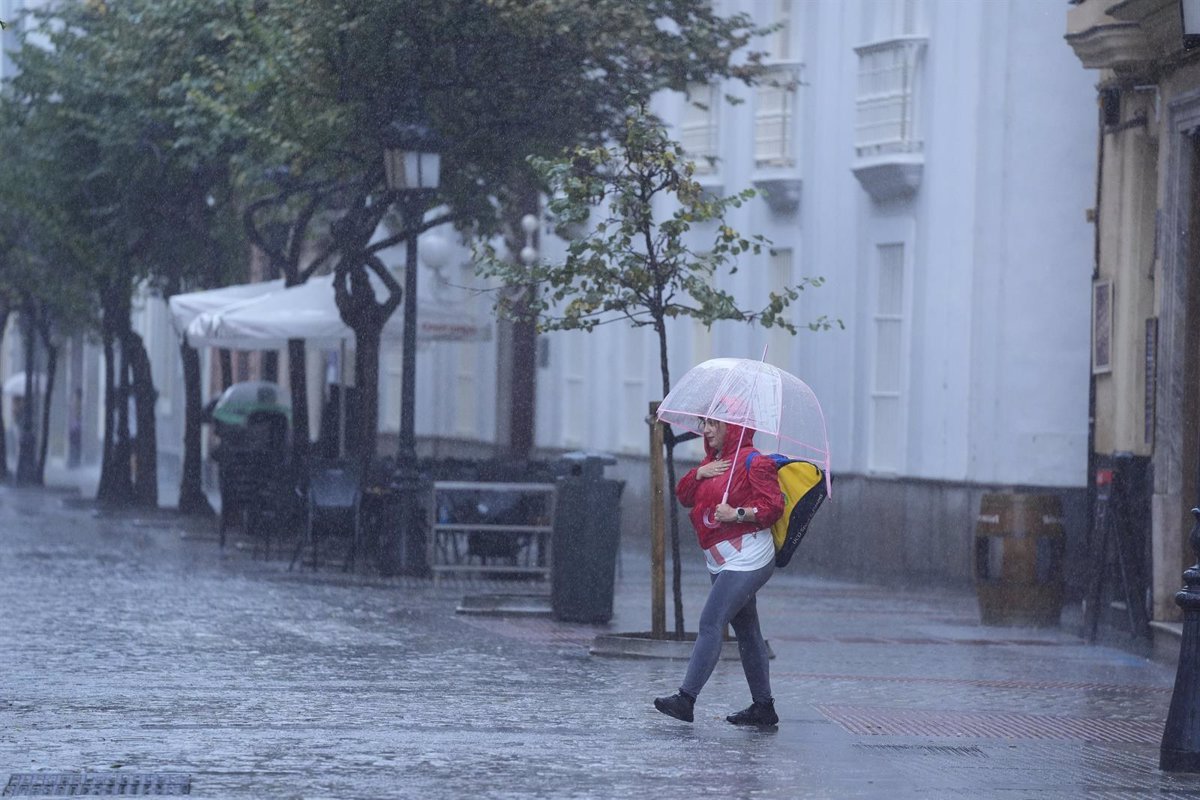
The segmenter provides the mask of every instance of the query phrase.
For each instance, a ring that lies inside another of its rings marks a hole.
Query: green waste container
[[[589,623],[606,623],[612,618],[616,562],[620,533],[620,499],[624,482],[603,477],[604,466],[617,463],[611,456],[592,453],[569,453],[560,462],[561,477],[556,480],[557,489],[553,529],[551,584],[551,604],[553,616],[562,621]]]

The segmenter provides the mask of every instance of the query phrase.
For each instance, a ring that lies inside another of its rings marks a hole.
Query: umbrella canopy
[[[332,275],[314,277],[303,284],[278,290],[232,303],[197,315],[186,328],[186,336],[191,346],[208,346],[233,349],[283,349],[289,339],[303,339],[318,347],[354,346],[354,332],[342,319],[336,305]],[[491,337],[491,324],[476,321],[460,309],[442,305],[421,307],[418,316],[417,339],[427,341],[488,341]],[[403,314],[398,312],[390,317],[382,333],[383,340],[401,339],[403,329]],[[388,290],[376,276],[370,275],[377,299],[383,301]]]
[[[14,374],[4,381],[2,389],[3,393],[13,397],[24,397],[26,388],[26,374],[23,370]],[[46,387],[46,379],[44,374],[34,374],[35,391],[44,392]]]
[[[264,381],[245,381],[232,384],[220,395],[213,407],[212,415],[214,419],[227,424],[244,427],[250,414],[256,411],[269,411],[282,412],[290,418],[290,402],[287,395],[278,384]]]
[[[261,296],[284,288],[283,278],[267,281],[223,287],[201,291],[173,295],[168,301],[173,326],[180,335],[184,335],[189,325],[198,315],[228,306],[233,303]]]
[[[753,429],[758,433],[754,443],[762,452],[775,452],[822,466],[828,477],[830,466],[830,453],[823,412],[812,389],[794,375],[761,361],[732,358],[716,358],[701,363],[683,375],[659,406],[658,418],[666,423],[702,433],[703,419],[710,418]]]

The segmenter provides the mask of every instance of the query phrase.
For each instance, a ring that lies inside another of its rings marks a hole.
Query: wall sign
[[[1092,347],[1092,374],[1108,373],[1112,371],[1112,335],[1113,313],[1112,305],[1113,297],[1112,280],[1096,280],[1093,286]]]

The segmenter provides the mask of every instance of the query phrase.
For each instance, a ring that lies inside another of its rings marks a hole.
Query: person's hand
[[[735,508],[726,503],[720,503],[714,510],[713,516],[716,521],[723,523],[728,523],[735,522],[737,517]]]
[[[707,479],[725,473],[729,467],[729,460],[715,460],[701,466],[697,470],[697,477],[700,479]]]

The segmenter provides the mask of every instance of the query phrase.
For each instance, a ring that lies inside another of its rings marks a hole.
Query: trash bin
[[[617,463],[613,457],[602,454],[578,452],[565,455],[560,463],[561,476],[556,479],[557,491],[553,529],[551,584],[551,606],[553,617],[563,621],[605,624],[612,618],[615,571],[620,529],[619,502],[624,482],[603,477],[604,467]]]

